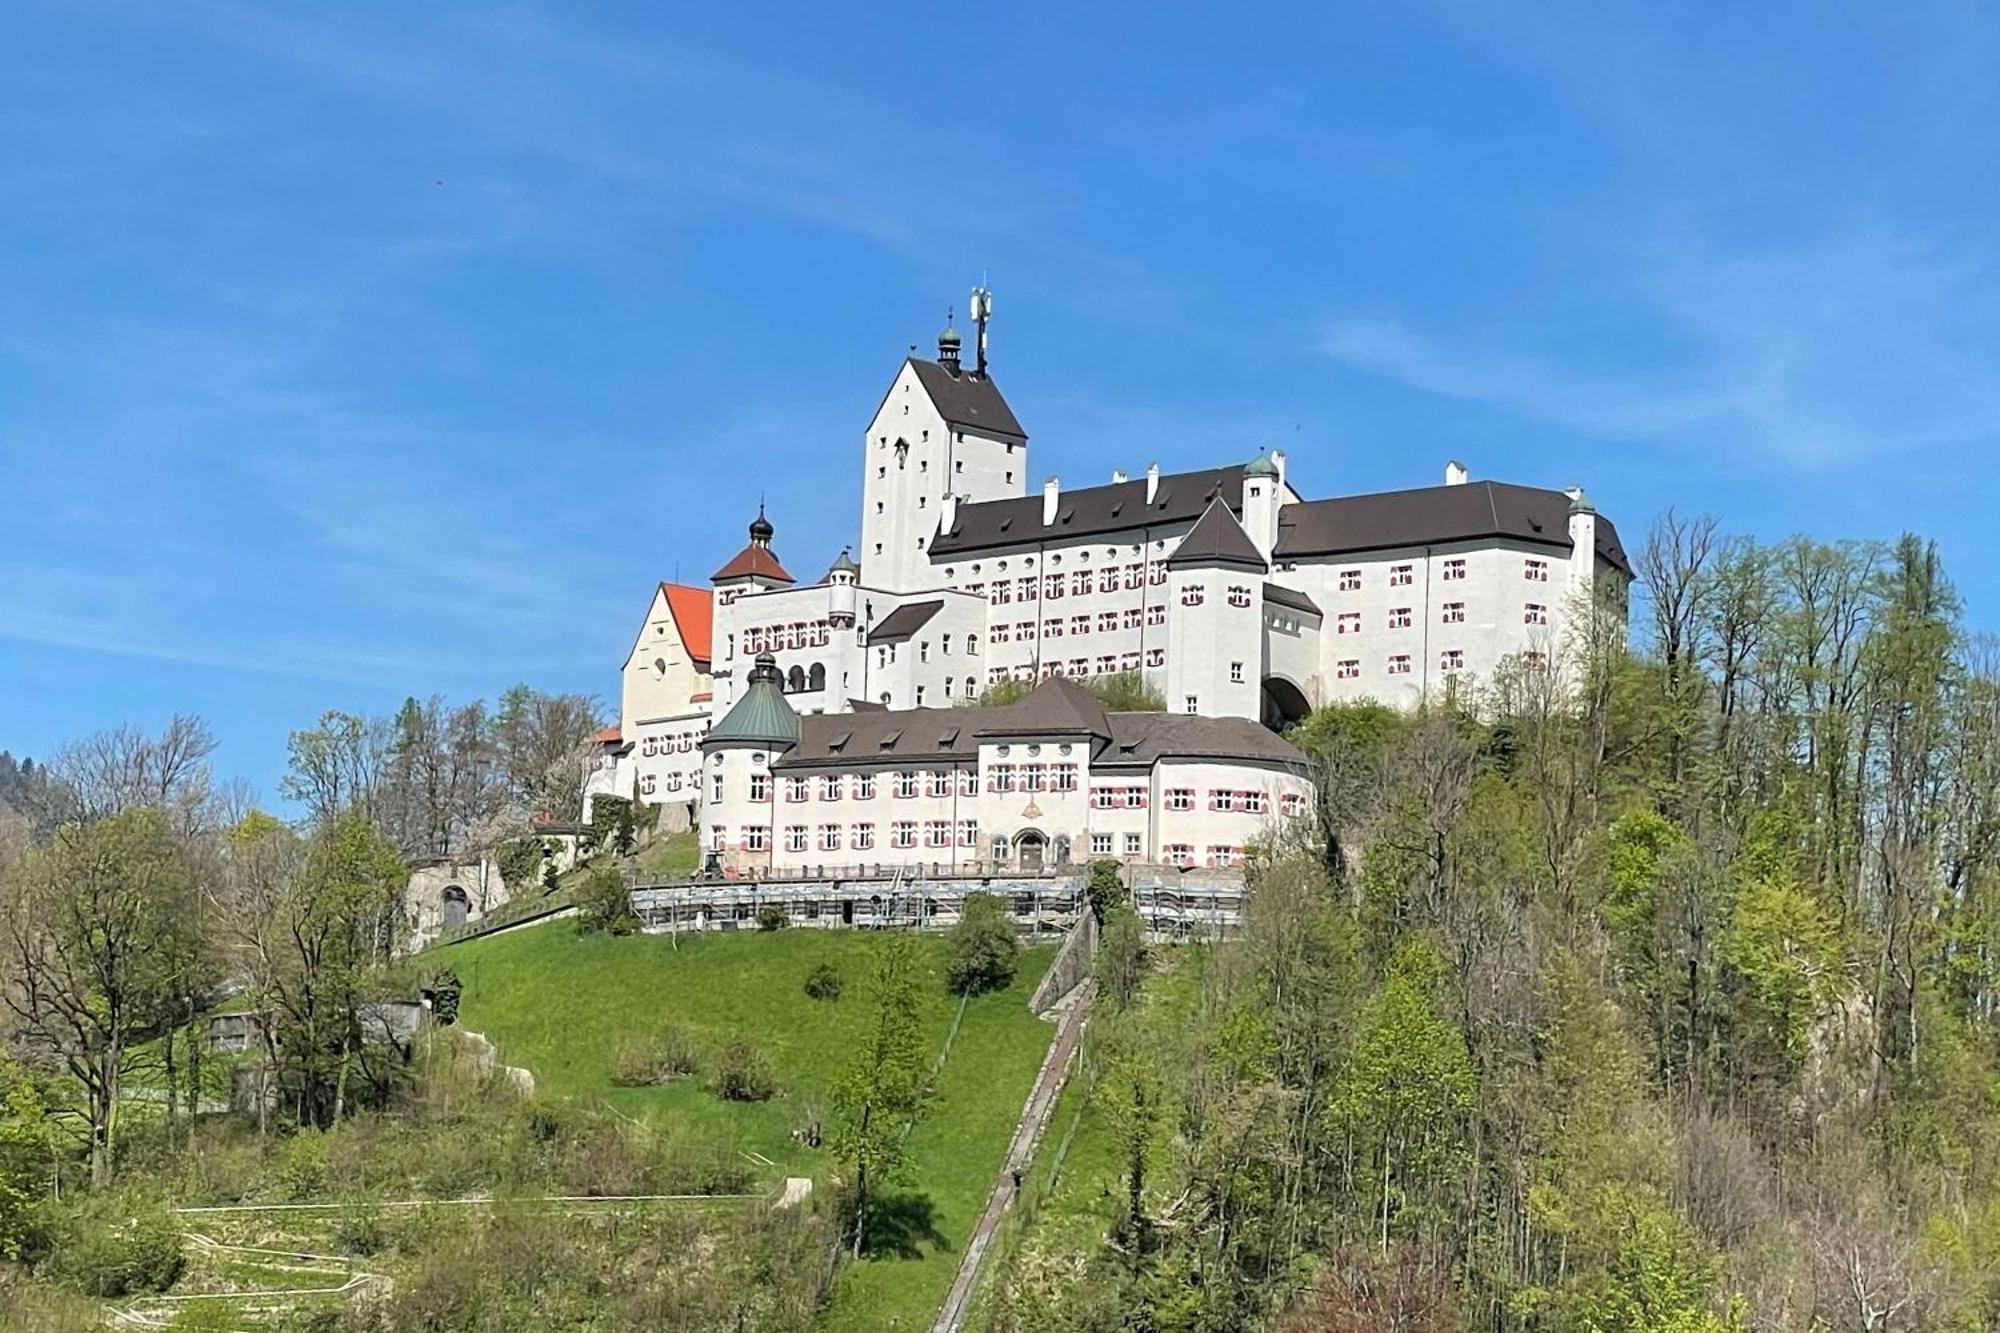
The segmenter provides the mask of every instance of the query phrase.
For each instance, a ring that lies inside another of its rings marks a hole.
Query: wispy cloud
[[[1599,359],[1575,350],[1547,351],[1537,319],[1444,335],[1413,328],[1399,318],[1336,316],[1325,321],[1319,348],[1342,365],[1432,394],[1495,406],[1523,417],[1614,437],[1672,441],[1693,449],[1720,448],[1740,459],[1827,466],[1870,457],[2000,440],[2000,332],[1973,314],[1992,308],[1992,271],[1974,249],[1949,249],[1869,228],[1776,252],[1662,246],[1634,258],[1620,314],[1647,344],[1667,349],[1648,364],[1631,357],[1613,369],[1591,370]]]

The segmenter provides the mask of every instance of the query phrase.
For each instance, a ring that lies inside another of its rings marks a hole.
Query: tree
[[[1127,1010],[1136,1000],[1147,966],[1144,924],[1134,909],[1121,905],[1113,908],[1104,925],[1093,969],[1101,995],[1113,1014]]]
[[[492,737],[509,786],[531,811],[562,820],[579,820],[589,765],[596,751],[594,736],[602,725],[596,700],[581,694],[543,694],[523,684],[512,687],[502,695],[492,725]]]
[[[1404,1219],[1405,1231],[1421,1235],[1432,1222],[1447,1190],[1466,1165],[1467,1123],[1477,1090],[1463,1035],[1439,1010],[1435,999],[1444,964],[1429,946],[1413,942],[1400,947],[1380,988],[1363,1007],[1355,1047],[1341,1072],[1329,1114],[1336,1129],[1354,1143],[1356,1163],[1353,1188],[1360,1197],[1374,1199],[1371,1210],[1379,1220],[1379,1245],[1386,1254],[1394,1220]]]
[[[311,823],[327,826],[352,808],[374,821],[382,769],[392,744],[388,724],[337,710],[326,711],[315,728],[293,731],[288,738],[288,772],[279,785],[284,795],[305,805]]]
[[[1136,1245],[1144,1249],[1147,1226],[1144,1196],[1150,1158],[1163,1112],[1163,1092],[1154,1054],[1142,1036],[1112,1021],[1101,1045],[1103,1071],[1095,1095],[1106,1112],[1118,1155],[1125,1188],[1124,1220]]]
[[[1101,927],[1107,920],[1110,912],[1115,906],[1125,903],[1128,897],[1124,882],[1123,865],[1117,859],[1097,859],[1090,863],[1086,883],[1086,893],[1090,907]]]
[[[948,985],[955,994],[973,995],[1006,987],[1014,977],[1018,962],[1019,944],[1004,903],[998,896],[986,893],[967,894],[962,905],[960,918],[949,933]]]
[[[640,922],[631,910],[630,893],[623,874],[616,866],[602,865],[588,871],[575,891],[577,930],[581,933],[603,932],[618,935],[630,934],[638,928]]]
[[[249,980],[251,995],[266,1015],[265,1058],[274,1067],[298,1123],[324,1129],[345,1115],[356,1070],[381,1090],[385,1073],[374,1068],[362,1028],[362,1009],[370,999],[375,969],[392,956],[406,871],[394,849],[359,810],[351,810],[303,839],[269,817],[251,818],[232,830],[225,893],[227,919],[234,923],[234,958]]]
[[[1158,712],[1166,710],[1163,697],[1141,672],[1134,670],[1084,678],[1080,682],[1106,710],[1124,712]],[[1030,678],[1007,677],[990,683],[970,705],[981,708],[1002,708],[1014,704],[1037,688],[1039,682]]]
[[[176,714],[157,737],[150,737],[129,726],[101,732],[61,748],[52,767],[63,819],[84,822],[143,807],[157,809],[175,832],[189,836],[208,826],[217,799],[210,760],[217,744],[206,722],[197,716]]]
[[[909,1131],[923,1113],[931,1098],[921,1049],[916,946],[908,936],[896,934],[882,940],[872,995],[873,1014],[869,1028],[833,1093],[838,1122],[831,1143],[837,1159],[848,1167],[853,1183],[851,1252],[858,1257],[865,1243],[877,1190],[899,1176],[905,1161],[905,1142]]]
[[[83,1089],[85,1136],[93,1180],[110,1178],[123,1082],[133,1063],[135,1043],[176,1015],[188,972],[202,947],[195,866],[187,846],[157,810],[138,806],[87,824],[65,825],[49,845],[15,865],[4,886],[5,1002],[26,1041],[58,1061]]]
[[[455,970],[448,967],[437,973],[432,982],[434,1016],[440,1026],[451,1026],[456,1023],[463,992],[463,983]]]

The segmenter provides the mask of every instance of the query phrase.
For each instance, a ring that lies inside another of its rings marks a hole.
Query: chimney
[[[1156,461],[1149,464],[1146,476],[1146,503],[1150,505],[1155,501],[1158,489],[1160,474],[1159,466]]]
[[[1466,466],[1458,460],[1454,459],[1447,462],[1444,471],[1444,484],[1448,486],[1465,485],[1468,479],[1468,472]]]
[[[1043,499],[1042,522],[1044,527],[1053,525],[1057,515],[1060,490],[1058,476],[1050,475],[1045,480],[1043,490]]]
[[[1122,470],[1114,469],[1111,475],[1111,484],[1120,484],[1125,483],[1128,479],[1127,474]]]
[[[1277,478],[1280,495],[1287,482],[1287,457],[1284,451],[1273,449],[1270,456],[1277,469]]]

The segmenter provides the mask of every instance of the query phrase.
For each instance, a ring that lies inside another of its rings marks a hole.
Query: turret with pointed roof
[[[1219,496],[1211,502],[1168,560],[1169,568],[1217,567],[1238,568],[1263,573],[1268,571],[1268,564],[1256,545]]]
[[[761,503],[758,514],[748,527],[749,542],[739,553],[711,576],[712,583],[748,582],[760,586],[788,586],[796,582],[778,560],[770,545],[775,529],[766,516]]]
[[[761,654],[747,677],[745,691],[725,716],[712,727],[702,744],[705,751],[723,747],[752,746],[782,751],[797,744],[800,734],[799,716],[784,696],[781,678],[773,656]]]

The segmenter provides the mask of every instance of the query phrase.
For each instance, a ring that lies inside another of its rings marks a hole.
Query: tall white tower
[[[957,516],[947,497],[966,503],[1021,496],[1026,493],[1027,435],[986,370],[985,327],[991,307],[989,294],[976,289],[972,306],[979,331],[975,365],[968,370],[961,363],[962,338],[947,319],[935,360],[907,357],[863,437],[864,477],[860,559],[862,581],[866,586],[896,592],[921,591],[941,582],[932,571],[929,548],[943,521]]]

